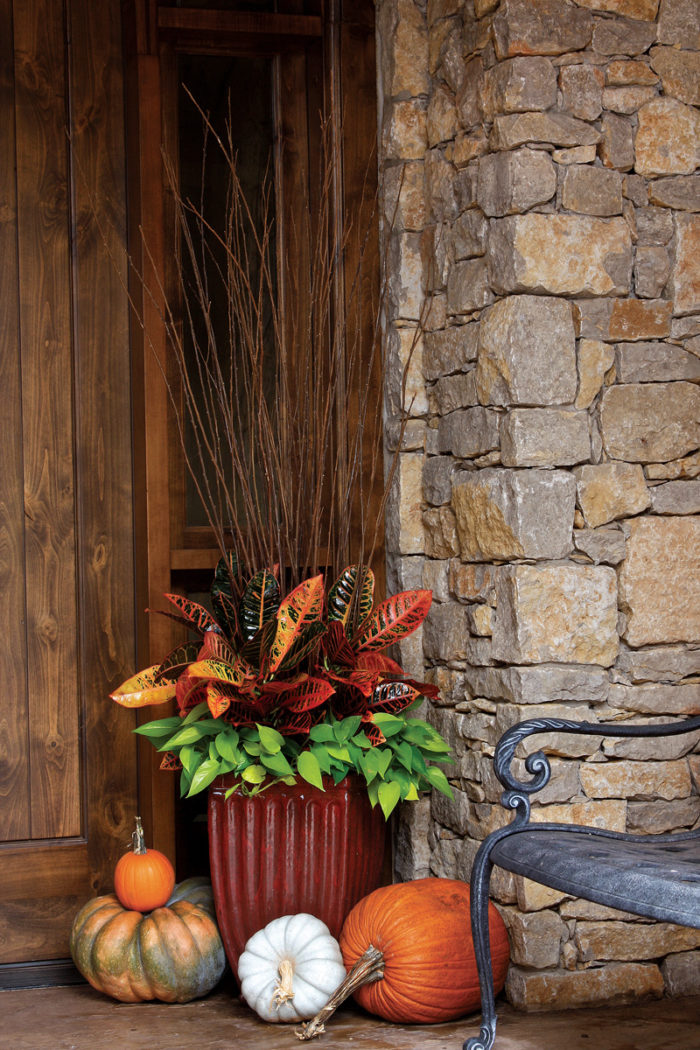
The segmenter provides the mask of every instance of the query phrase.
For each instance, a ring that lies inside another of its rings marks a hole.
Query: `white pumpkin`
[[[310,914],[301,913],[275,919],[248,940],[238,962],[238,972],[242,997],[263,1020],[270,1022],[294,1022],[311,1018],[323,1007],[346,975],[339,945],[323,922]]]

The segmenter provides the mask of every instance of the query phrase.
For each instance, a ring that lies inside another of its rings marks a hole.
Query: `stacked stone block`
[[[430,674],[442,692],[430,716],[455,748],[454,802],[440,796],[412,808],[398,831],[398,875],[468,877],[478,842],[507,819],[490,763],[495,743],[505,729],[524,717],[557,716],[604,722],[666,720],[700,712],[700,129],[700,9],[694,0],[385,0],[376,4],[382,129],[380,149],[387,274],[388,435],[397,434],[401,369],[407,367],[408,414],[387,523],[392,585],[431,587],[435,603],[421,634],[409,639],[402,658],[414,674]],[[506,992],[523,1008],[699,991],[700,933],[642,920],[570,898],[496,869],[492,887],[510,929],[513,959]],[[695,827],[700,819],[700,758],[697,741],[654,743],[549,736],[554,775],[534,810],[534,819],[572,821],[644,833]]]

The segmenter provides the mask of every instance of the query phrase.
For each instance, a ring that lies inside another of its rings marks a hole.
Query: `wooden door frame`
[[[348,99],[348,117],[334,143],[338,198],[366,189],[368,165],[364,147],[376,144],[374,6],[370,0],[313,0],[314,14],[299,14],[300,0],[286,0],[287,14],[265,15],[158,6],[158,0],[124,0],[130,253],[134,266],[130,291],[135,307],[131,332],[134,382],[135,523],[136,581],[139,667],[160,659],[175,642],[170,622],[162,617],[145,615],[145,608],[163,608],[162,594],[173,589],[173,572],[214,569],[219,551],[173,535],[170,508],[173,488],[167,447],[177,438],[169,421],[169,395],[157,360],[167,360],[162,289],[167,286],[169,258],[163,232],[168,222],[160,143],[169,141],[162,56],[165,47],[210,54],[269,53],[298,49],[306,39],[322,40],[324,86],[339,113]],[[148,842],[172,857],[176,851],[176,780],[159,772],[159,757],[145,740],[139,742],[139,797]],[[378,245],[375,250],[378,274]]]

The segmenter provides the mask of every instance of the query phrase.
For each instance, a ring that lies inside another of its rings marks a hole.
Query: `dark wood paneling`
[[[67,958],[69,930],[76,911],[93,893],[111,890],[114,864],[127,845],[136,806],[136,740],[131,733],[134,717],[108,700],[109,691],[134,670],[133,503],[131,435],[131,372],[126,289],[124,113],[119,0],[0,0],[0,216],[0,380],[6,398],[8,430],[0,448],[0,574],[3,644],[0,656],[0,885],[0,964]]]
[[[3,432],[0,444],[0,636],[3,640],[0,669],[0,841],[29,838],[30,828],[26,708],[27,693],[24,618],[24,535],[21,386],[18,304],[19,279],[17,254],[14,95],[14,68],[11,0],[0,0],[0,192],[0,388],[3,393]]]
[[[71,330],[68,159],[66,129],[65,43],[62,5],[44,0],[22,0],[14,8],[16,99],[19,265],[20,277],[20,333],[22,361],[27,590],[27,657],[29,696],[27,719],[30,742],[31,799],[32,837],[76,836],[82,832],[79,757],[79,682],[76,675],[78,631],[76,579]]]
[[[74,203],[74,268],[73,273],[76,412],[76,469],[78,517],[81,642],[79,671],[82,697],[88,852],[92,886],[97,892],[111,891],[112,868],[130,837],[136,810],[136,741],[131,732],[135,718],[108,699],[109,690],[129,676],[135,668],[132,508],[133,494],[130,430],[131,412],[131,370],[128,342],[127,262],[125,252],[126,203],[124,115],[120,12],[117,2],[94,4],[73,0],[69,9],[71,108],[70,120]]]
[[[87,853],[84,842],[73,845],[31,846],[0,852],[0,869],[2,873],[3,901],[0,911],[0,963],[41,960],[66,957],[68,953],[68,937],[74,915],[91,894]]]

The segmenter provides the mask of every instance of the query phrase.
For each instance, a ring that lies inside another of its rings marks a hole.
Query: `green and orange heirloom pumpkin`
[[[225,968],[225,954],[214,916],[210,887],[205,893],[200,879],[193,879],[179,885],[166,906],[156,908],[148,914],[123,908],[114,894],[97,897],[87,902],[75,917],[70,937],[70,952],[76,967],[95,989],[120,1001],[132,1003],[155,999],[167,1002],[186,1002],[205,995],[217,984]]]

